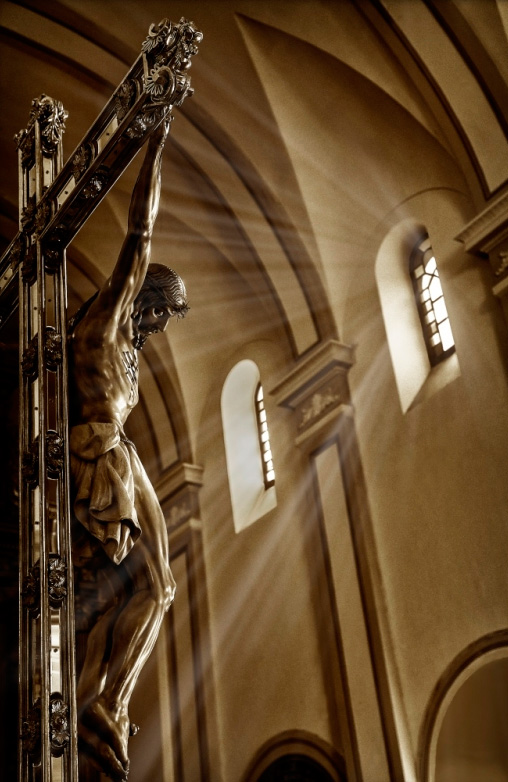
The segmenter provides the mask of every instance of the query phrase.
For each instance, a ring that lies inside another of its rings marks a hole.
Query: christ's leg
[[[122,566],[131,578],[132,596],[121,608],[112,629],[112,642],[107,668],[106,680],[100,695],[87,703],[82,715],[82,721],[86,728],[95,732],[114,752],[126,774],[128,769],[128,757],[127,750],[130,727],[128,708],[131,696],[139,675],[155,644],[163,617],[171,601],[173,590],[173,585],[164,585],[158,560],[145,546],[140,538]],[[116,777],[108,764],[108,771],[114,780],[123,778],[116,769]]]

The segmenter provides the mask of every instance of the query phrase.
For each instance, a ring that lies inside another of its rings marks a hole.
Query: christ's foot
[[[128,715],[126,709],[119,708],[115,709],[109,707],[105,699],[100,695],[98,699],[88,704],[81,716],[81,720],[83,727],[97,735],[102,742],[110,748],[116,760],[124,770],[125,777],[111,777],[117,779],[125,779],[130,765],[127,752],[130,726]]]
[[[94,732],[80,722],[78,724],[79,750],[86,754],[93,767],[107,775],[114,782],[127,782],[129,767],[122,764],[115,754],[112,748],[101,738]]]

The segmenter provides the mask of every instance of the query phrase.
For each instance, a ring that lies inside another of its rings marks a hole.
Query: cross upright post
[[[20,416],[18,501],[19,505],[19,725],[21,741],[18,757],[18,782],[78,782],[75,645],[68,423],[68,379],[66,337],[67,310],[66,248],[160,122],[172,119],[172,109],[193,93],[187,71],[203,35],[185,18],[175,25],[166,19],[151,27],[139,57],[65,165],[63,161],[62,140],[67,114],[60,102],[43,95],[33,101],[28,127],[16,136],[19,160],[19,231],[0,260],[0,325],[19,307],[19,374]]]

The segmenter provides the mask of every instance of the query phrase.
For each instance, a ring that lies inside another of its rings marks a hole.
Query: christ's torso
[[[124,332],[120,329],[104,328],[98,319],[85,317],[77,326],[71,342],[71,358],[74,405],[74,424],[93,422],[116,422],[121,428],[138,400],[138,358],[137,353],[132,346],[130,328]]]

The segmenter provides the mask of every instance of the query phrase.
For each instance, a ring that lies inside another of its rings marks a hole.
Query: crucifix
[[[162,513],[133,447],[123,433],[123,423],[137,400],[137,351],[152,332],[163,331],[171,315],[183,315],[187,309],[184,284],[172,270],[148,264],[151,232],[158,205],[162,148],[172,119],[172,109],[193,93],[187,71],[203,35],[185,18],[176,25],[165,19],[150,28],[138,58],[68,161],[63,166],[62,135],[67,115],[61,103],[44,95],[33,101],[28,127],[16,136],[19,159],[19,231],[0,260],[0,317],[19,309],[19,478],[17,496],[19,519],[19,729],[18,782],[77,782],[85,777],[78,763],[78,738],[94,766],[113,780],[125,780],[128,773],[127,741],[137,728],[129,723],[127,708],[133,683],[157,636],[161,611],[169,606],[174,588],[166,554],[167,545],[157,513]],[[127,237],[110,280],[67,327],[66,248],[146,141],[147,152],[132,199]],[[108,583],[123,582],[122,597],[115,596],[91,632],[83,667],[85,674],[76,686],[74,570],[98,560]],[[116,518],[95,499],[90,485],[106,481],[112,470],[123,489],[113,491]],[[138,652],[130,657],[122,651],[127,637],[136,639]],[[93,353],[98,342],[108,345],[108,355]],[[147,640],[141,629],[149,627]]]

